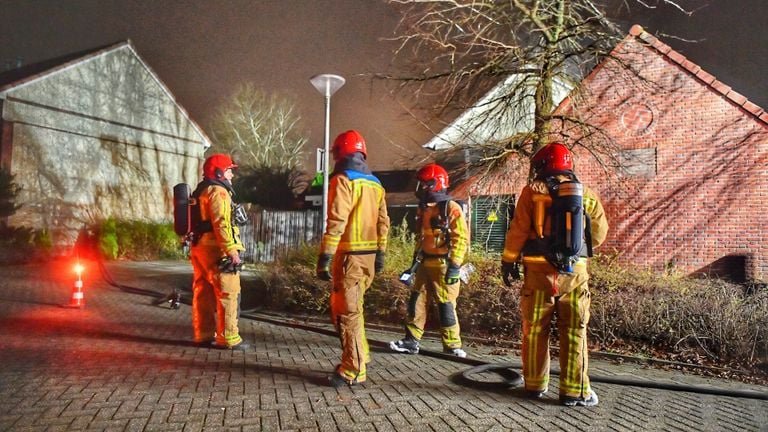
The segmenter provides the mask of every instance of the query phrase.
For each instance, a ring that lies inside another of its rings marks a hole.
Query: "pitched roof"
[[[532,98],[522,97],[527,94],[533,94],[532,90],[524,84],[529,74],[519,73],[513,73],[508,75],[487,92],[472,106],[467,109],[421,147],[432,150],[444,150],[452,147],[459,142],[470,145],[508,138],[516,133],[529,131],[533,129],[534,113]],[[554,91],[555,105],[559,104],[573,90],[573,84],[556,78]],[[509,106],[506,102],[510,93],[518,94],[514,99],[521,102],[515,106]],[[492,122],[487,119],[497,120]]]
[[[124,48],[128,48],[164,92],[173,102],[176,107],[189,122],[200,136],[206,149],[211,146],[211,140],[198,124],[191,118],[186,110],[180,105],[171,91],[138,53],[130,40],[126,40],[117,43],[89,50],[79,52],[63,56],[0,73],[0,99],[8,92],[31,84],[110,53]]]
[[[748,98],[732,89],[731,87],[716,79],[716,77],[706,72],[702,68],[649,33],[644,30],[642,26],[635,24],[630,29],[629,35],[640,40],[660,53],[672,62],[688,72],[710,88],[713,91],[720,94],[753,116],[765,123],[768,123],[768,114],[763,108],[748,100]]]
[[[96,57],[102,53],[109,52],[116,48],[121,47],[126,44],[126,40],[121,42],[107,45],[92,49],[77,52],[31,64],[26,65],[0,73],[0,93],[12,89],[17,88],[59,71],[63,70],[74,64],[80,63],[85,60]]]

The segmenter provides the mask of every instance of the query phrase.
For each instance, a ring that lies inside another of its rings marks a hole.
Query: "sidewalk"
[[[464,387],[450,379],[469,365],[421,355],[410,356],[374,349],[367,382],[360,387],[336,389],[327,386],[327,376],[339,359],[339,342],[335,336],[243,318],[240,332],[255,348],[246,353],[197,348],[190,343],[191,328],[189,305],[176,310],[151,305],[151,298],[123,292],[104,283],[93,265],[85,273],[85,309],[66,309],[74,279],[69,269],[58,264],[47,267],[0,267],[3,277],[0,289],[0,431],[86,430],[95,431],[299,430],[304,431],[434,431],[570,430],[768,431],[768,401],[599,383],[592,384],[600,397],[600,405],[592,408],[563,408],[557,401],[557,376],[553,376],[549,394],[542,402],[524,399],[519,390],[493,391]],[[108,265],[118,282],[165,293],[191,279],[191,270],[186,264],[150,263],[119,263]],[[766,392],[768,388],[631,365],[591,361],[590,367],[593,375]],[[519,362],[517,358],[497,356],[489,347],[471,347],[469,355],[486,361]],[[370,330],[368,338],[385,341],[400,335]],[[439,348],[439,341],[430,341],[426,347]]]

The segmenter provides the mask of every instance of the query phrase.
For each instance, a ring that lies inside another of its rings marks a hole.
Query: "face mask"
[[[429,192],[433,189],[436,181],[432,180],[425,182],[418,180],[417,183],[415,194],[419,199],[424,200],[428,196]]]

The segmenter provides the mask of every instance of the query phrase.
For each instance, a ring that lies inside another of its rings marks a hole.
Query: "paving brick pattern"
[[[25,431],[83,430],[88,431],[289,431],[426,431],[653,430],[676,431],[768,431],[768,401],[595,383],[601,402],[596,408],[568,408],[558,405],[556,376],[544,401],[525,400],[518,390],[493,391],[463,387],[450,378],[468,367],[464,364],[423,356],[396,355],[376,349],[367,382],[359,387],[336,390],[326,385],[328,373],[339,360],[338,340],[332,336],[243,318],[240,331],[255,349],[247,353],[198,348],[189,343],[191,331],[189,306],[174,310],[150,305],[151,298],[121,292],[97,278],[85,281],[85,309],[79,310],[59,307],[69,301],[72,282],[67,268],[54,266],[45,272],[33,266],[3,267],[0,300],[0,430]],[[110,265],[119,282],[167,292],[177,278],[169,277],[169,271],[186,271],[169,265],[124,263]],[[745,388],[741,384],[631,366],[594,362],[594,373],[674,382],[715,385],[728,388]],[[499,361],[517,360],[490,355],[490,349],[473,346],[471,354]],[[396,335],[371,330],[369,337],[385,340]],[[765,387],[750,387],[765,392]]]

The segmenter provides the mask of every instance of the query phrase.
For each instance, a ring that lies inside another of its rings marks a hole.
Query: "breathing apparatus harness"
[[[442,231],[444,235],[446,245],[449,252],[445,254],[435,255],[425,253],[421,247],[414,255],[411,267],[400,275],[400,281],[407,286],[412,286],[415,273],[424,258],[443,258],[447,259],[450,255],[451,243],[451,232],[448,214],[450,202],[457,202],[464,212],[465,202],[454,200],[446,193],[436,192],[431,192],[421,200],[420,209],[426,208],[428,202],[436,202],[438,209],[438,215],[434,217],[430,220],[430,227],[433,229],[438,229]],[[440,201],[431,201],[438,199]]]
[[[204,233],[212,232],[213,228],[209,220],[203,221],[199,204],[199,197],[208,186],[217,186],[224,187],[230,194],[235,195],[232,187],[228,182],[210,179],[204,179],[197,186],[194,192],[190,193],[190,186],[184,183],[180,183],[174,186],[174,230],[181,238],[182,246],[185,250],[191,245],[196,245]],[[248,216],[243,206],[232,201],[231,206],[232,225],[243,226],[248,222]],[[231,258],[229,264],[222,262],[219,266],[231,272]]]
[[[552,202],[547,212],[551,222],[551,232],[549,236],[544,236],[544,228],[546,196],[540,197],[534,196],[534,221],[537,238],[528,240],[523,248],[523,254],[544,256],[547,261],[561,274],[568,274],[573,273],[573,267],[580,257],[591,257],[593,253],[592,248],[591,219],[584,206],[583,193],[583,185],[572,171],[566,171],[553,174],[542,179],[546,185]]]

